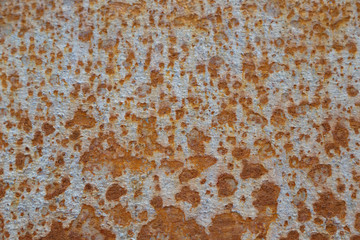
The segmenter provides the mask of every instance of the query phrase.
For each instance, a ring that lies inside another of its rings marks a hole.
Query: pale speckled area
[[[244,239],[341,239],[360,240],[360,153],[359,149],[360,109],[359,81],[360,1],[299,1],[271,0],[267,1],[181,0],[138,1],[76,0],[51,1],[47,0],[1,0],[0,9],[0,239],[209,239],[213,240]]]

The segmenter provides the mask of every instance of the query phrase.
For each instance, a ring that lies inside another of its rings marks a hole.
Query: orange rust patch
[[[127,193],[127,190],[119,185],[120,184],[114,183],[109,186],[106,192],[106,199],[109,201],[115,201],[119,200],[119,198]]]
[[[48,240],[79,239],[84,239],[97,238],[109,240],[115,240],[116,238],[115,234],[108,230],[101,227],[101,222],[102,218],[96,216],[94,208],[88,205],[83,205],[80,213],[77,217],[71,224],[68,228],[63,228],[62,223],[54,220],[51,227],[51,231],[44,237],[40,239],[44,240]]]
[[[191,203],[193,207],[197,207],[200,202],[201,199],[199,193],[191,189],[187,186],[183,186],[185,187],[182,187],[180,192],[175,195],[175,199],[178,201],[185,201]]]
[[[308,174],[308,175],[314,183],[315,185],[319,184],[323,184],[326,183],[326,179],[332,175],[331,165],[327,164],[318,164],[313,167]]]
[[[87,114],[87,111],[86,111],[79,109],[74,113],[74,115],[73,119],[66,122],[66,127],[68,128],[72,127],[76,125],[80,126],[84,128],[90,128],[94,127],[96,123],[95,119]]]
[[[241,147],[239,147],[235,148],[232,152],[232,156],[233,155],[235,159],[240,160],[248,158],[250,155],[250,149]]]
[[[147,224],[142,227],[137,237],[138,240],[142,240],[160,237],[166,239],[164,238],[173,239],[208,239],[204,227],[197,224],[195,220],[191,219],[185,221],[185,216],[182,210],[173,206],[168,206],[159,210],[154,220],[151,221]]]
[[[212,223],[209,227],[210,235],[209,239],[213,240],[218,239],[218,240],[235,239],[240,239],[247,229],[247,226],[241,215],[237,213],[233,212],[229,213],[226,213],[217,215],[212,219]]]
[[[356,230],[360,231],[360,213],[357,213],[355,216],[354,227]]]
[[[298,240],[300,235],[299,235],[298,231],[294,230],[290,231],[289,231],[286,237],[283,237],[279,239],[281,240]]]
[[[241,173],[240,176],[243,179],[247,179],[252,178],[256,179],[267,173],[267,171],[262,164],[254,163],[249,163],[248,161],[244,160],[243,163],[243,168]]]
[[[339,200],[334,196],[332,192],[326,192],[322,193],[319,193],[320,197],[313,205],[314,211],[319,215],[324,217],[328,219],[336,216],[341,219],[343,219],[346,215],[346,206],[345,201],[341,200]]]
[[[205,136],[203,132],[198,130],[198,129],[195,128],[191,130],[187,136],[187,141],[189,148],[198,154],[203,154],[205,151],[205,143],[210,140],[210,138],[206,136]]]
[[[49,200],[60,195],[61,194],[65,192],[68,187],[71,183],[69,177],[63,177],[61,181],[61,183],[55,182],[51,184],[48,184],[45,188],[46,190],[46,194],[44,198],[47,200]]]
[[[25,166],[26,163],[30,163],[32,160],[30,155],[26,155],[22,153],[18,153],[16,156],[15,160],[15,164],[17,168],[17,169],[22,170]]]
[[[218,192],[219,197],[227,197],[233,195],[235,192],[236,191],[238,182],[235,180],[234,176],[228,173],[225,173],[218,176],[217,184]]]
[[[55,128],[53,127],[54,126],[48,123],[45,123],[42,125],[42,129],[45,135],[46,136],[47,136],[51,134],[55,131]]]
[[[310,237],[310,240],[328,240],[329,238],[330,237],[326,234],[322,233],[312,233]]]
[[[260,212],[264,211],[265,212],[267,207],[271,208],[274,214],[276,211],[278,203],[277,200],[280,192],[280,188],[272,182],[267,181],[263,182],[260,188],[261,189],[255,190],[252,194],[252,196],[256,199],[253,203],[254,207],[256,207]]]
[[[8,188],[9,188],[9,184],[5,183],[1,178],[0,181],[0,199],[2,199],[5,195]]]
[[[128,226],[132,221],[132,217],[130,212],[124,207],[120,204],[117,204],[115,207],[110,210],[110,217],[114,222],[117,225],[124,227]]]
[[[180,174],[179,177],[180,183],[184,183],[189,181],[190,180],[199,176],[199,171],[198,171],[194,169],[189,169],[185,168]]]
[[[338,144],[343,147],[347,147],[348,146],[349,138],[349,132],[346,127],[344,127],[341,123],[337,123],[332,133],[334,141]]]
[[[200,156],[192,156],[188,158],[188,161],[193,164],[196,169],[200,172],[201,172],[207,169],[213,165],[217,162],[217,159],[214,157],[207,155],[204,155]]]

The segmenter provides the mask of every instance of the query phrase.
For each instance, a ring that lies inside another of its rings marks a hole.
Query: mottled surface
[[[360,53],[360,2],[356,1],[214,0],[111,0],[1,0],[0,9],[0,239],[77,239],[167,239],[171,240],[194,239],[225,240],[248,239],[343,239],[360,240],[360,136]]]

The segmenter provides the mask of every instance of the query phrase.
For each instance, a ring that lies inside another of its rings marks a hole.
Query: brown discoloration
[[[220,125],[223,125],[227,123],[232,128],[237,120],[236,113],[232,110],[223,110],[215,118]]]
[[[255,190],[252,194],[252,195],[255,199],[253,203],[254,207],[258,209],[261,213],[261,211],[266,211],[267,206],[268,207],[272,209],[273,213],[275,213],[277,208],[278,203],[277,200],[280,192],[280,188],[272,182],[266,181],[264,182],[263,182],[260,188],[261,189]]]
[[[164,78],[162,74],[157,70],[152,70],[150,74],[150,78],[151,80],[150,85],[153,87],[157,87],[157,86],[162,84],[164,82]]]
[[[336,224],[332,223],[333,222],[328,222],[326,225],[326,231],[331,235],[332,235],[336,234],[337,230],[337,228]]]
[[[275,126],[281,125],[285,125],[285,124],[287,120],[285,113],[282,109],[278,109],[274,110],[272,115],[271,118],[271,124]]]
[[[246,223],[245,222],[240,214],[233,212],[229,213],[226,213],[217,215],[212,219],[212,223],[209,227],[209,230],[210,234],[209,239],[214,240],[238,239],[241,239],[241,237],[245,232],[247,229]]]
[[[1,178],[0,180],[0,201],[6,194],[6,192],[9,187],[9,184],[4,182]]]
[[[188,161],[193,164],[196,169],[200,172],[204,171],[205,170],[214,165],[217,161],[218,160],[214,157],[208,155],[205,155],[201,156],[193,156],[188,158]]]
[[[114,222],[117,225],[124,227],[128,226],[132,221],[132,217],[130,212],[124,207],[120,204],[117,204],[115,207],[110,210],[110,217]]]
[[[65,192],[68,187],[69,187],[71,183],[69,177],[63,177],[61,181],[61,183],[57,182],[51,183],[53,184],[49,184],[45,187],[46,191],[46,194],[44,198],[44,199],[49,200],[60,195]]]
[[[97,238],[109,240],[115,240],[116,238],[115,234],[108,230],[101,227],[102,218],[96,216],[94,208],[88,205],[83,205],[80,213],[77,217],[71,224],[68,228],[64,228],[61,222],[53,221],[50,232],[44,237],[40,240],[61,240],[80,239],[84,239]]]
[[[345,201],[337,199],[332,192],[323,192],[325,193],[320,193],[320,198],[313,204],[313,208],[314,210],[317,214],[326,218],[331,218],[336,216],[341,219],[343,219],[346,215],[346,205]]]
[[[300,233],[299,235],[298,231],[294,230],[290,231],[289,231],[286,237],[283,237],[279,239],[281,240],[299,240]]]
[[[350,123],[350,127],[354,130],[356,134],[359,134],[360,122],[359,120],[358,122],[355,118],[351,117],[353,118],[350,118],[349,123]]]
[[[360,240],[360,235],[354,235],[350,237],[350,240]]]
[[[196,128],[195,128],[191,130],[187,136],[187,141],[188,147],[192,150],[197,154],[203,154],[205,151],[205,143],[211,139],[205,135],[204,134],[204,133]]]
[[[336,143],[343,147],[347,147],[348,146],[349,138],[349,132],[345,126],[340,123],[337,123],[335,126],[334,130],[332,132],[333,138]]]
[[[298,218],[297,218],[299,222],[306,222],[310,220],[311,220],[311,213],[309,209],[305,207],[304,207],[300,209],[299,208],[298,214]]]
[[[120,197],[126,194],[127,192],[127,190],[119,185],[120,184],[114,183],[112,183],[108,188],[105,196],[108,201],[118,201]]]
[[[243,147],[236,147],[232,152],[233,157],[238,160],[240,160],[248,158],[250,155],[250,151],[251,153],[250,149]]]
[[[28,118],[30,117],[24,117],[20,119],[18,127],[23,130],[27,133],[29,133],[32,129],[32,123],[30,119]]]
[[[190,180],[199,176],[199,171],[198,171],[194,169],[189,169],[185,168],[180,174],[179,177],[180,183],[184,183],[189,181]]]
[[[66,127],[68,128],[72,127],[76,125],[85,128],[91,128],[95,126],[96,122],[94,118],[88,115],[87,111],[86,111],[79,109],[74,113],[74,115],[73,119],[66,122]]]
[[[174,160],[163,160],[165,159],[161,160],[161,166],[159,167],[167,168],[171,170],[172,171],[176,171],[183,167],[184,163],[180,161]]]
[[[31,163],[32,160],[30,155],[25,154],[21,153],[18,153],[15,158],[15,165],[19,170],[23,170],[23,167],[24,169],[26,163]]]
[[[77,129],[73,131],[69,137],[70,139],[74,141],[80,138],[81,137],[81,133],[79,129]]]
[[[360,213],[357,213],[355,216],[354,227],[356,230],[360,232]]]
[[[161,237],[161,238],[176,239],[198,239],[205,240],[209,237],[206,235],[204,227],[197,224],[195,220],[191,219],[189,220],[185,220],[185,216],[181,209],[172,206],[168,206],[159,210],[155,219],[151,221],[147,224],[142,227],[137,237],[138,240],[142,240]]]
[[[48,123],[44,123],[42,126],[42,130],[43,130],[45,136],[47,136],[55,132],[55,128],[53,127],[54,126]]]
[[[161,197],[160,196],[156,196],[152,198],[150,202],[151,205],[156,209],[161,209],[163,206],[163,201]]]
[[[332,172],[331,165],[327,164],[317,164],[319,165],[315,165],[309,172],[308,175],[315,185],[322,184],[326,183],[327,178],[331,176],[332,174]]]
[[[310,237],[310,240],[328,240],[329,238],[330,237],[326,234],[322,233],[312,233]]]
[[[230,196],[234,194],[237,188],[238,183],[235,179],[234,176],[228,173],[225,173],[218,176],[217,184],[216,185],[218,189],[218,196],[221,197],[226,197]]]
[[[296,156],[290,156],[289,161],[290,166],[293,168],[298,168],[303,169],[308,168],[315,165],[319,163],[319,158],[315,156],[309,156],[305,155],[300,158],[302,159],[300,159]]]
[[[350,97],[354,97],[358,95],[359,91],[360,90],[358,90],[353,86],[348,86],[346,89],[347,92]]]
[[[34,135],[34,137],[32,141],[32,145],[34,146],[38,146],[43,144],[43,136],[41,132],[40,131],[36,131]]]
[[[93,35],[93,32],[90,30],[84,30],[86,31],[81,31],[79,34],[79,40],[83,42],[89,42],[91,39]]]
[[[180,192],[175,195],[175,199],[178,201],[185,201],[191,203],[193,207],[197,207],[199,204],[201,199],[199,193],[196,191],[189,188],[191,187],[185,186],[183,187],[182,187]]]
[[[245,180],[251,178],[257,179],[261,177],[263,175],[267,173],[267,171],[263,165],[258,163],[251,163],[247,161],[243,161],[243,167],[240,177]]]

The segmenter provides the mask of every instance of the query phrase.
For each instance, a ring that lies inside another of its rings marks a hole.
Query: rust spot
[[[54,126],[48,123],[45,123],[42,125],[42,129],[45,135],[46,136],[47,136],[51,134],[55,131],[55,128],[53,127]]]
[[[291,231],[289,231],[286,237],[283,237],[279,239],[281,240],[299,240],[299,236],[300,236],[298,232],[299,231],[293,230]]]
[[[336,216],[341,219],[343,219],[346,215],[346,206],[345,201],[341,200],[339,200],[334,196],[332,192],[326,192],[322,193],[319,193],[320,197],[313,205],[314,211],[319,215],[324,217],[328,219]]]
[[[132,217],[130,212],[124,207],[120,204],[117,204],[115,207],[110,210],[110,217],[114,222],[117,225],[124,227],[128,226],[132,221]]]
[[[355,216],[354,227],[357,231],[360,231],[360,213],[357,213]]]
[[[30,163],[32,160],[30,155],[27,155],[22,153],[18,153],[15,158],[15,167],[16,165],[17,169],[22,170],[24,167],[26,163]]]
[[[179,177],[180,183],[184,183],[189,181],[190,180],[199,176],[199,171],[198,171],[195,169],[188,169],[186,168],[180,173]]]
[[[205,151],[205,143],[211,139],[205,135],[204,134],[201,130],[200,132],[197,128],[195,128],[191,130],[187,136],[187,141],[188,147],[196,153],[199,154],[203,154]]]
[[[250,149],[242,147],[239,147],[235,148],[232,152],[233,157],[237,160],[240,160],[248,158],[250,155]]]
[[[150,74],[151,83],[149,84],[153,87],[157,87],[157,86],[162,84],[164,82],[164,78],[162,74],[157,70],[152,70]]]
[[[209,239],[214,240],[240,239],[247,229],[247,226],[241,215],[237,213],[233,212],[229,213],[225,213],[216,215],[212,220],[212,222],[209,228],[210,235]]]
[[[87,111],[84,111],[80,109],[78,109],[74,114],[74,115],[73,119],[66,122],[66,127],[68,128],[72,127],[76,125],[80,126],[84,128],[90,128],[94,127],[96,123],[95,119],[87,114]]]
[[[68,228],[64,228],[61,222],[53,221],[50,232],[44,237],[39,239],[44,240],[53,240],[76,239],[90,239],[94,238],[96,239],[115,240],[116,238],[115,234],[108,230],[103,228],[101,225],[102,217],[97,217],[95,213],[95,209],[91,206],[87,205],[83,205],[80,213],[77,217],[71,224]]]
[[[160,196],[156,196],[154,197],[153,197],[151,201],[150,200],[150,204],[156,209],[159,209],[163,207],[163,201],[161,197]]]
[[[127,192],[127,190],[119,185],[120,184],[114,183],[112,183],[108,188],[105,196],[108,201],[118,201],[120,197],[126,194]]]
[[[263,175],[267,173],[267,171],[263,165],[258,163],[249,163],[248,161],[244,160],[243,163],[243,167],[240,177],[245,180],[246,179],[252,178],[257,179],[261,177]]]
[[[315,185],[322,184],[326,183],[326,179],[331,176],[332,172],[331,167],[331,165],[327,164],[318,164],[313,167],[308,174],[308,175]]]
[[[350,97],[354,97],[358,95],[359,91],[360,90],[358,90],[353,86],[348,86],[346,89],[347,92]]]
[[[298,211],[298,221],[301,222],[306,222],[310,220],[311,220],[311,212],[308,208],[304,207],[302,208]]]
[[[192,156],[188,158],[188,161],[191,162],[198,171],[201,172],[207,169],[213,165],[217,162],[217,159],[214,157],[207,155],[203,155],[201,156]]]
[[[178,201],[185,201],[191,203],[193,207],[197,207],[200,202],[201,199],[199,193],[194,190],[190,189],[191,188],[187,186],[183,186],[185,187],[182,187],[180,192],[175,195],[175,199]]]
[[[273,126],[284,125],[285,125],[285,124],[287,120],[285,113],[282,109],[278,109],[274,110],[272,115],[271,118],[271,123]]]
[[[9,184],[4,182],[1,178],[0,181],[0,199],[1,199],[5,196],[6,192],[9,187]]]
[[[218,192],[219,197],[227,197],[233,195],[235,192],[236,191],[238,182],[235,180],[234,176],[228,173],[225,173],[218,176],[217,184]]]
[[[61,183],[55,182],[51,184],[49,184],[45,187],[46,191],[46,194],[44,198],[45,200],[49,200],[60,195],[65,192],[68,187],[71,183],[69,177],[63,177],[61,181]]]
[[[347,147],[348,145],[349,139],[349,133],[346,127],[339,123],[338,122],[335,126],[334,130],[332,132],[333,138],[336,143],[343,147]]]
[[[157,238],[170,239],[197,239],[204,240],[208,239],[204,227],[198,225],[194,219],[185,220],[185,216],[182,210],[173,206],[168,206],[159,210],[155,218],[147,224],[142,227],[137,237],[138,240],[157,239]]]
[[[261,189],[255,190],[252,194],[252,195],[255,199],[253,202],[254,207],[258,209],[261,212],[265,212],[268,207],[272,209],[273,213],[275,213],[277,208],[278,203],[277,200],[280,192],[280,188],[272,182],[266,181],[264,182],[263,182],[260,188]]]
[[[312,233],[310,237],[310,240],[328,240],[329,238],[330,237],[326,234],[322,233]]]

